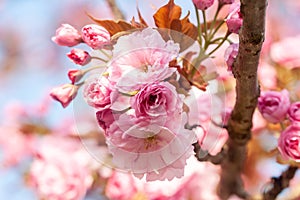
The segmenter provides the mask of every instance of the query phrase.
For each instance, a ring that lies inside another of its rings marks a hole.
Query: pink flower
[[[179,45],[170,40],[165,42],[159,33],[159,32],[151,28],[147,28],[141,31],[135,31],[134,33],[120,37],[114,46],[113,53],[113,60],[112,60],[108,70],[109,74],[109,79],[116,84],[116,88],[120,91],[124,93],[132,92],[141,89],[144,85],[164,80],[173,74],[177,69],[169,67],[169,62],[177,56],[179,52]]]
[[[53,38],[52,36],[52,41],[53,41],[59,45],[64,46],[70,46],[68,47],[74,46],[82,42],[81,36],[79,32],[72,26],[68,24],[63,24],[56,30],[56,34]]]
[[[1,160],[1,164],[5,167],[11,167],[18,164],[33,153],[33,148],[35,140],[35,138],[33,135],[27,134],[20,132],[19,127],[9,126],[3,126],[1,127],[0,128],[0,143],[1,151],[3,155]]]
[[[107,184],[105,188],[105,193],[108,198],[112,200],[128,200],[133,199],[134,196],[138,191],[133,178],[131,175],[132,174],[127,174],[115,171],[112,175],[108,180]]]
[[[80,65],[84,65],[88,64],[91,60],[91,57],[88,52],[81,49],[77,49],[76,48],[72,49],[70,53],[67,54],[68,57],[76,64]]]
[[[87,25],[82,28],[82,38],[87,45],[94,49],[101,49],[110,44],[110,35],[108,31],[104,28],[101,26],[100,26],[93,24],[89,24],[91,25]]]
[[[85,99],[89,105],[98,109],[104,109],[109,107],[111,103],[111,97],[110,97],[112,90],[112,86],[107,78],[103,76],[100,77],[102,78],[92,80],[92,81],[88,83],[84,89],[84,97]]]
[[[82,78],[83,74],[82,70],[74,69],[70,69],[68,72],[68,77],[71,81],[72,85],[73,84],[78,81]]]
[[[274,43],[271,47],[271,49],[270,54],[272,59],[276,62],[290,69],[297,67],[300,67],[300,57],[298,47],[300,44],[300,35],[296,35],[298,36],[290,37],[286,38],[278,42]]]
[[[298,126],[290,125],[292,126],[287,127],[281,134],[278,140],[278,146],[279,150],[284,158],[286,159],[290,159],[289,158],[297,162],[300,162],[300,127]]]
[[[104,130],[105,130],[105,134],[106,132],[106,131],[114,121],[118,119],[118,114],[114,114],[112,110],[108,108],[104,109],[103,109],[96,112],[96,115],[97,121],[100,127]]]
[[[258,99],[258,108],[261,113],[266,120],[273,123],[277,123],[285,119],[288,110],[290,105],[289,93],[287,90],[283,90],[280,92],[272,91],[262,92],[260,97]]]
[[[36,190],[40,198],[44,199],[63,200],[78,200],[83,199],[87,190],[92,184],[92,178],[89,171],[82,161],[82,160],[75,156],[75,152],[79,150],[80,143],[66,138],[56,138],[48,137],[42,142],[37,150],[36,157],[31,166],[29,176],[29,182]]]
[[[193,0],[193,2],[196,6],[197,8],[201,10],[205,10],[212,6],[214,2],[214,0]]]
[[[296,102],[290,105],[288,112],[288,116],[290,120],[294,123],[300,124],[300,102],[298,102],[300,101]]]
[[[224,57],[227,65],[228,67],[228,71],[232,71],[232,69],[234,61],[236,58],[238,54],[239,44],[236,44],[234,43],[232,44],[226,49]]]
[[[73,99],[74,99],[77,94],[78,88],[78,86],[71,84],[65,84],[60,86],[59,86],[52,89],[50,93],[50,96],[55,100],[60,102],[64,108],[68,106]]]
[[[135,110],[136,117],[142,117],[147,118],[152,117],[172,116],[175,112],[182,109],[183,103],[182,98],[178,94],[174,86],[167,82],[161,82],[159,83],[155,83],[147,85],[140,90],[132,99],[131,107]]]
[[[219,4],[230,4],[234,3],[235,0],[219,0]]]
[[[186,163],[185,160],[193,154],[193,147],[192,145],[196,139],[195,134],[191,131],[183,128],[186,121],[184,116],[174,118],[171,123],[176,124],[176,128],[168,124],[163,127],[158,124],[141,121],[136,120],[133,115],[123,114],[120,118],[113,123],[107,131],[107,142],[109,150],[113,156],[113,161],[116,166],[123,170],[127,170],[131,172],[136,176],[140,178],[145,174],[148,181],[157,179],[162,180],[166,179],[170,180],[174,178],[183,176],[183,170]]]
[[[230,8],[230,12],[226,20],[226,22],[228,29],[230,32],[238,34],[239,31],[242,25],[243,21],[240,11],[240,3],[233,3]]]

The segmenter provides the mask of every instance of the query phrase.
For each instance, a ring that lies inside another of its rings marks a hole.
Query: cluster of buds
[[[272,123],[281,123],[283,130],[280,134],[278,141],[278,148],[283,157],[288,160],[290,159],[297,162],[300,162],[300,150],[299,146],[300,142],[300,101],[298,101],[291,103],[288,90],[283,90],[279,92],[275,91],[271,91],[263,92],[262,93],[258,100],[258,108],[261,113],[266,120]],[[287,123],[288,127],[284,127]]]
[[[106,49],[110,44],[110,35],[108,31],[104,28],[100,26],[94,24],[86,25],[82,28],[80,32],[72,26],[68,24],[62,24],[56,31],[56,35],[52,39],[55,43],[61,46],[65,46],[72,47],[82,43],[86,44],[93,49],[97,50]],[[53,89],[50,94],[52,98],[60,102],[64,108],[67,107],[77,94],[78,89],[83,84],[78,83],[84,75],[84,74],[90,70],[89,67],[85,69],[70,69],[68,73],[68,78],[70,79],[71,83],[61,85]],[[90,63],[93,58],[87,51],[77,48],[73,48],[67,55],[71,61],[80,66],[84,66]]]

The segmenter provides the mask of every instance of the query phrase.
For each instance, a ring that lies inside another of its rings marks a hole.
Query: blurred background
[[[68,82],[67,70],[76,66],[64,55],[71,50],[66,47],[60,47],[51,41],[51,37],[55,35],[55,30],[63,23],[68,23],[79,29],[86,24],[93,23],[85,13],[89,13],[95,17],[105,19],[112,19],[113,15],[105,0],[53,0],[49,1],[41,0],[0,0],[0,114],[0,124],[4,124],[16,115],[25,110],[35,116],[35,120],[41,120],[51,126],[61,126],[62,122],[73,120],[73,110],[71,105],[64,110],[59,103],[52,101],[49,97],[49,92],[52,87]],[[300,31],[300,4],[298,0],[269,0],[267,27],[267,34],[265,51],[269,52],[270,45],[274,42],[279,41],[286,37],[295,36],[299,35]],[[27,167],[22,165],[0,170],[0,199],[22,200],[29,199],[37,199],[32,190],[24,186],[23,174]],[[118,0],[117,4],[129,21],[133,15],[137,17],[136,9],[137,3],[144,17],[149,23],[149,25],[153,25],[152,16],[156,9],[166,3],[166,0]],[[191,1],[183,0],[175,0],[183,9],[183,15],[185,15],[189,9],[193,14],[193,6]],[[265,168],[278,174],[281,168],[278,164]],[[195,23],[195,18],[192,13],[191,20]],[[10,136],[7,132],[7,138],[9,141]],[[0,150],[0,160],[3,156]],[[0,129],[2,135],[4,130]],[[225,65],[222,61],[221,65]]]

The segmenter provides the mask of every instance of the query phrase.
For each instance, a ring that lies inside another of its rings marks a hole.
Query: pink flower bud
[[[232,71],[232,69],[234,61],[238,54],[239,44],[232,44],[226,49],[224,57],[227,65],[228,67],[228,71]]]
[[[81,36],[79,32],[72,26],[68,24],[63,24],[56,30],[56,34],[53,38],[52,36],[52,41],[53,41],[59,45],[64,46],[70,46],[68,47],[74,46],[82,42]]]
[[[230,12],[227,19],[226,18],[226,22],[228,29],[230,32],[238,34],[239,31],[242,25],[243,21],[240,11],[240,3],[235,3],[231,5]]]
[[[72,83],[73,84],[81,79],[83,75],[83,72],[81,70],[75,69],[70,69],[68,72],[68,76]]]
[[[235,0],[219,0],[219,4],[224,4],[222,5],[226,4],[230,4],[234,3]]]
[[[201,10],[205,10],[213,5],[214,1],[215,0],[193,0],[193,2],[197,8]]]
[[[78,86],[71,84],[66,84],[59,86],[52,89],[50,93],[50,96],[55,100],[60,102],[64,108],[68,106],[73,99],[77,95],[78,87]]]
[[[291,121],[295,124],[298,124],[299,126],[300,122],[300,101],[296,102],[292,104],[291,105],[288,111],[288,116]]]
[[[87,25],[82,28],[82,38],[87,45],[94,49],[100,49],[105,47],[105,46],[110,44],[110,35],[108,31],[104,28],[100,26],[91,24],[92,25]]]
[[[281,121],[285,118],[290,105],[289,93],[287,90],[283,90],[280,92],[272,91],[262,92],[260,97],[258,99],[258,108],[261,113],[266,120],[273,123],[277,123]]]
[[[299,148],[300,140],[300,127],[298,126],[290,125],[292,126],[287,127],[281,134],[278,140],[278,148],[280,152],[285,159],[291,159],[297,162],[299,162],[300,160],[300,146]]]
[[[84,65],[88,64],[91,60],[91,57],[88,52],[85,51],[81,49],[72,49],[70,53],[67,54],[68,57],[75,63],[79,65]]]

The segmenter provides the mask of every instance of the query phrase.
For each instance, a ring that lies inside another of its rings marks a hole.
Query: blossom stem
[[[227,32],[226,34],[220,43],[209,53],[207,54],[210,55],[214,53],[214,52],[220,48],[227,39],[230,34],[230,32]]]
[[[111,55],[110,55],[106,52],[104,50],[100,49],[101,53],[105,55],[108,59],[111,59]]]
[[[95,57],[93,56],[90,58],[98,60],[105,62],[109,62],[108,61],[99,57]]]
[[[214,27],[216,23],[218,15],[220,11],[223,6],[223,4],[219,4],[216,12],[213,19],[212,23],[210,27],[209,36],[209,40],[212,38],[213,34],[212,35],[214,28]]]
[[[95,66],[82,70],[82,73],[85,74],[90,71],[97,69],[99,69],[103,67],[106,67],[106,65],[97,65],[99,66]]]
[[[197,7],[196,6],[195,4],[194,6],[197,20],[198,32],[199,41],[198,39],[198,41],[200,45],[200,48],[202,48],[202,29],[200,20],[199,11]]]
[[[202,10],[203,21],[204,25],[204,32],[205,42],[205,46],[208,46],[208,38],[207,27],[206,12],[205,10]]]

